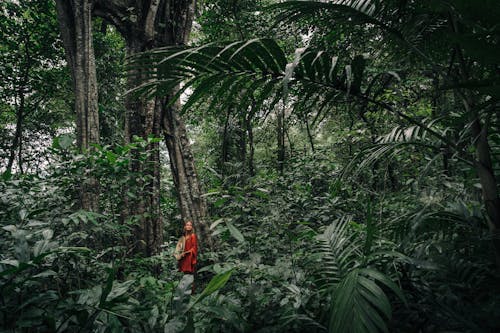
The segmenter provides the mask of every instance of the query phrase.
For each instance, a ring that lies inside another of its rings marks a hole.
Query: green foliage
[[[147,159],[149,152],[144,149],[154,138],[144,140],[137,138],[133,143],[126,146],[107,147],[95,146],[93,151],[83,155],[73,155],[71,140],[62,135],[53,145],[61,160],[52,166],[51,172],[43,178],[19,179],[6,180],[1,183],[1,204],[2,234],[0,266],[0,288],[2,292],[0,327],[23,332],[32,329],[47,331],[69,332],[74,330],[97,331],[163,331],[170,327],[184,329],[189,322],[177,321],[182,313],[196,311],[197,303],[223,287],[232,273],[228,272],[215,276],[200,295],[190,303],[190,292],[186,294],[192,282],[183,280],[178,284],[179,275],[168,272],[159,276],[151,274],[152,268],[159,265],[172,269],[175,261],[168,249],[151,260],[128,257],[131,231],[138,216],[131,216],[129,220],[120,220],[124,188],[130,189],[134,186],[139,186],[142,175],[135,175],[129,171],[130,157],[128,153],[132,150],[138,151],[137,158]],[[74,209],[79,179],[90,170],[99,179],[102,191],[100,199],[101,213],[92,212]]]
[[[0,87],[0,159],[1,163],[0,172],[16,170],[21,173],[27,171],[35,173],[43,168],[43,163],[50,155],[44,142],[62,128],[67,128],[72,117],[69,109],[71,95],[68,91],[70,83],[69,75],[63,65],[64,57],[58,36],[58,25],[55,13],[55,3],[46,0],[24,1],[8,1],[0,3],[0,79],[2,83]]]
[[[123,39],[114,27],[102,20],[96,19],[94,23],[93,39],[95,52],[97,79],[98,83],[99,107],[100,138],[104,144],[119,144],[123,142],[123,129],[125,110],[123,98],[118,97],[123,95],[125,88],[124,71],[125,47]]]
[[[383,290],[379,287],[376,281],[391,286],[395,291],[399,292],[399,288],[394,283],[378,272],[364,269],[366,270],[354,270],[345,277],[341,282],[334,295],[335,301],[332,310],[329,326],[330,331],[334,332],[338,331],[347,332],[371,332],[388,331],[384,318],[390,319],[392,314],[389,301]]]
[[[38,173],[5,172],[0,182],[0,330],[19,332],[47,331],[58,332],[493,332],[498,331],[499,277],[494,264],[489,219],[482,192],[485,188],[478,175],[477,136],[472,129],[477,119],[487,140],[494,173],[500,174],[500,123],[498,115],[498,5],[492,0],[479,5],[467,0],[435,1],[288,1],[283,3],[212,0],[203,3],[192,47],[178,46],[151,51],[130,61],[129,67],[140,66],[150,77],[132,92],[163,95],[181,83],[176,99],[188,93],[183,109],[197,163],[197,172],[203,182],[210,217],[209,228],[215,243],[213,252],[201,247],[196,276],[178,274],[172,253],[180,232],[175,186],[163,176],[161,200],[164,219],[164,251],[148,258],[132,255],[134,230],[143,216],[134,206],[138,194],[147,192],[148,176],[130,171],[132,163],[149,161],[149,145],[162,141],[157,138],[137,138],[122,146],[123,41],[116,30],[97,19],[94,33],[99,80],[102,146],[96,145],[82,155],[74,149],[72,134],[54,135],[48,164]],[[13,142],[6,134],[16,115],[11,87],[24,65],[22,37],[29,30],[36,41],[45,30],[56,48],[48,50],[44,43],[29,44],[36,53],[26,94],[28,105],[41,95],[56,129],[67,109],[66,74],[60,71],[58,41],[53,30],[53,5],[43,1],[2,3],[1,28],[10,33],[0,44],[1,73],[8,76],[0,106],[2,142]],[[95,212],[79,210],[80,189],[90,174],[99,184],[99,209]],[[277,131],[285,137],[283,171],[276,171]],[[37,131],[43,122],[32,114],[28,123]],[[39,67],[48,56],[54,54],[52,68]],[[276,122],[280,112],[283,116],[282,128]],[[473,110],[463,108],[470,100]]]
[[[316,106],[322,109],[338,102],[338,91],[355,95],[359,92],[365,64],[362,56],[357,56],[344,67],[340,65],[337,57],[320,50],[300,48],[295,51],[294,60],[287,64],[287,55],[282,47],[272,39],[254,39],[249,41],[225,43],[213,43],[190,49],[181,49],[174,47],[161,49],[134,59],[131,66],[149,66],[158,63],[158,68],[152,79],[132,91],[151,94],[162,93],[178,85],[181,81],[186,80],[182,89],[176,95],[176,99],[188,88],[196,83],[196,89],[184,106],[184,110],[189,109],[192,105],[208,95],[214,96],[208,110],[215,106],[227,108],[237,93],[240,109],[247,109],[251,105],[256,111],[269,98],[274,106],[283,92],[283,97],[287,96],[289,89],[295,88],[294,93],[303,96],[300,103],[309,103],[309,107]],[[324,98],[320,100],[314,98],[319,94],[324,94]],[[317,105],[311,105],[310,101],[315,101]],[[273,98],[277,94],[278,99]]]
[[[199,24],[199,32],[196,32],[192,38],[194,43],[219,41],[222,35],[227,40],[243,39],[260,36],[262,37],[271,33],[270,28],[272,26],[271,13],[264,11],[265,7],[272,1],[267,0],[258,2],[249,0],[235,2],[226,0],[210,0],[204,2],[200,9],[200,15],[197,21]]]

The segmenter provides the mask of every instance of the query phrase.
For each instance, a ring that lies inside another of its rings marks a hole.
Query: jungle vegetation
[[[249,0],[5,0],[0,3],[0,332],[480,332],[500,332],[500,3],[495,0],[330,0],[304,1]],[[200,243],[198,270],[194,277],[178,273],[173,252],[185,220],[193,220]]]

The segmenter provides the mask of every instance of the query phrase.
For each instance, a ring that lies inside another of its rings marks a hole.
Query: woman
[[[179,272],[180,271],[186,274],[193,274],[195,271],[195,266],[197,262],[197,252],[198,248],[196,236],[194,232],[192,221],[186,221],[184,225],[184,234],[178,241],[174,255],[178,261]]]

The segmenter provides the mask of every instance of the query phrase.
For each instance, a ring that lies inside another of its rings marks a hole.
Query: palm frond
[[[342,177],[349,175],[355,175],[361,171],[382,160],[386,160],[391,158],[410,146],[415,147],[419,147],[429,151],[433,152],[434,156],[440,156],[442,152],[441,149],[442,145],[441,141],[436,140],[435,136],[431,136],[429,129],[444,137],[449,130],[439,128],[437,124],[438,119],[430,121],[422,121],[422,126],[412,125],[414,126],[396,126],[386,134],[378,137],[375,144],[369,146],[359,152],[343,170]],[[434,162],[436,158],[432,158],[430,163]]]
[[[429,62],[433,60],[421,50],[426,39],[431,33],[440,33],[440,36],[446,36],[447,23],[440,11],[428,8],[428,4],[422,4],[396,0],[310,0],[308,1],[288,1],[271,5],[270,8],[278,11],[276,18],[278,22],[282,22],[286,24],[293,23],[299,20],[311,18],[323,20],[329,25],[336,23],[354,26],[362,25],[379,28],[383,35],[396,42],[404,45],[406,50]],[[449,11],[450,4],[444,1],[438,1],[436,8],[444,8]],[[444,41],[447,37],[441,37]]]
[[[321,255],[321,260],[325,263],[322,266],[322,272],[325,276],[322,282],[327,289],[337,282],[341,276],[345,275],[345,273],[359,265],[359,257],[362,252],[362,241],[356,242],[358,234],[350,232],[349,225],[350,219],[344,217],[334,222],[328,226],[322,234],[318,235],[319,247],[318,251]]]
[[[334,106],[337,99],[349,93],[359,93],[363,75],[365,62],[363,56],[355,57],[351,63],[341,67],[338,58],[323,51],[306,48],[298,48],[292,61],[287,62],[288,55],[273,39],[255,39],[248,41],[213,43],[193,48],[183,48],[176,47],[153,50],[130,59],[129,73],[142,83],[128,92],[148,95],[164,94],[179,85],[183,87],[174,98],[179,98],[182,93],[194,89],[184,107],[184,111],[198,103],[211,99],[211,108],[219,103],[213,101],[231,101],[239,104],[240,109],[244,110],[252,104],[260,108],[266,100],[273,100],[278,95],[285,100],[288,93],[309,97],[305,100],[301,98],[301,103],[314,104],[322,109]],[[323,96],[328,98],[317,98]]]
[[[368,23],[383,24],[375,19],[376,15],[380,10],[381,1],[371,0],[332,0],[330,1],[287,1],[269,6],[270,9],[276,9],[280,10],[280,14],[278,14],[276,19],[280,22],[290,23],[308,17],[317,15],[321,12],[328,12],[329,18],[334,19],[354,17],[359,21]]]
[[[362,91],[361,87],[364,80],[365,62],[364,56],[355,56],[352,61],[343,58],[340,62],[338,57],[324,51],[311,48],[297,48],[292,61],[286,62],[289,57],[283,48],[273,39],[254,39],[249,41],[218,43],[212,43],[197,47],[184,49],[177,47],[159,49],[144,53],[130,59],[130,75],[136,75],[137,82],[144,82],[128,92],[142,93],[148,96],[164,95],[180,86],[183,88],[171,99],[171,104],[185,92],[193,90],[183,108],[183,112],[200,103],[208,102],[211,110],[217,106],[224,108],[230,104],[237,105],[243,112],[247,111],[251,103],[253,113],[267,101],[272,106],[282,99],[286,102],[288,93],[302,97],[293,101],[301,103],[312,109],[317,109],[320,114],[338,106],[339,102],[345,102],[347,97],[351,96],[389,111],[418,127],[418,133],[425,131],[444,142],[454,149],[458,149],[456,144],[426,124],[416,120],[390,105],[372,98]]]
[[[433,143],[429,137],[428,132],[421,127],[415,125],[410,127],[398,126],[394,127],[388,134],[381,136],[377,139],[377,143],[381,143],[382,144],[386,143],[405,142],[423,142],[427,141],[431,146]],[[427,127],[436,129],[438,127],[436,125],[439,119],[434,119],[426,122],[425,119],[422,123]]]
[[[386,294],[378,284],[382,284],[394,292],[404,301],[405,299],[399,288],[387,276],[373,269],[355,269],[345,276],[335,291],[331,311],[329,326],[329,332],[388,332],[386,321],[390,319],[392,315],[390,303]]]
[[[317,236],[319,242],[317,250],[322,262],[320,274],[324,277],[317,282],[324,285],[320,289],[331,295],[328,326],[330,332],[388,332],[386,321],[391,318],[391,307],[387,295],[379,285],[381,284],[391,290],[403,300],[405,299],[399,288],[389,277],[373,268],[362,268],[368,261],[364,259],[363,247],[365,243],[363,235],[352,228],[352,221],[345,217],[335,221],[325,229],[323,233]],[[372,255],[378,256],[377,252]]]

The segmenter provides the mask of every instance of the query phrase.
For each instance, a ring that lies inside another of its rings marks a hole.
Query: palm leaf
[[[419,147],[432,152],[435,154],[430,163],[434,162],[436,156],[441,156],[442,152],[441,147],[443,142],[430,135],[429,128],[444,138],[451,129],[438,127],[438,118],[431,121],[425,120],[421,122],[422,126],[415,125],[411,126],[396,126],[386,134],[378,137],[375,144],[368,146],[357,154],[344,169],[342,173],[342,177],[349,175],[356,175],[361,171],[366,169],[375,163],[383,160],[387,160],[396,155],[408,146]]]
[[[458,149],[456,145],[438,132],[389,105],[371,98],[363,93],[361,88],[364,77],[365,59],[361,56],[354,57],[353,61],[344,60],[344,70],[340,70],[338,58],[326,52],[309,48],[296,49],[293,61],[286,64],[287,54],[273,39],[254,39],[246,42],[213,43],[199,47],[180,49],[178,47],[161,49],[140,55],[130,61],[132,68],[142,68],[149,73],[145,78],[139,77],[145,81],[133,90],[152,96],[156,94],[163,95],[180,84],[186,90],[192,86],[194,90],[183,109],[186,110],[198,103],[214,98],[225,102],[222,107],[242,101],[242,110],[247,112],[249,101],[254,101],[254,114],[256,105],[261,106],[268,100],[272,106],[282,99],[293,104],[296,100],[286,98],[289,93],[307,98],[297,99],[309,107],[323,111],[332,108],[342,102],[341,98],[350,95],[394,113],[444,142],[454,149]],[[212,100],[211,107],[217,105]],[[180,93],[174,97],[180,98]]]
[[[329,12],[330,18],[334,19],[342,17],[355,17],[358,22],[374,23],[383,24],[375,19],[377,13],[380,12],[380,1],[368,0],[334,0],[330,1],[288,1],[272,5],[267,8],[280,10],[281,12],[277,17],[277,21],[282,22],[293,22],[310,16],[314,16],[318,14],[318,12],[325,11]]]
[[[386,294],[378,285],[383,284],[394,292],[405,302],[405,299],[399,288],[385,275],[373,269],[354,269],[344,277],[334,292],[334,301],[332,304],[329,326],[329,331],[334,332],[389,332],[385,321],[391,319],[392,313],[390,303]]]
[[[387,332],[388,330],[386,322],[391,319],[392,313],[391,306],[385,290],[391,291],[406,303],[405,298],[400,289],[388,276],[372,267],[368,268],[365,267],[371,257],[378,257],[401,259],[407,259],[405,256],[392,250],[392,244],[373,247],[377,247],[370,257],[366,257],[363,250],[366,241],[363,233],[353,227],[353,223],[347,216],[335,221],[326,228],[323,233],[316,237],[318,241],[316,251],[318,258],[321,258],[321,267],[318,273],[322,277],[316,281],[320,284],[320,290],[330,295],[328,327],[330,332]]]
[[[148,74],[136,77],[136,81],[143,82],[130,91],[145,94],[149,96],[164,94],[182,83],[184,91],[191,87],[195,89],[183,109],[187,109],[209,96],[218,100],[240,99],[243,108],[247,107],[250,100],[255,100],[255,105],[261,106],[265,100],[274,100],[276,93],[282,89],[285,98],[290,88],[294,88],[294,94],[307,95],[314,101],[324,103],[324,99],[317,97],[326,92],[329,97],[338,97],[338,94],[328,94],[331,90],[346,92],[354,81],[357,91],[361,84],[363,71],[358,57],[347,69],[356,68],[354,77],[350,75],[336,76],[339,70],[338,58],[324,52],[305,48],[296,49],[294,61],[286,63],[287,56],[283,49],[272,39],[254,39],[246,42],[213,43],[200,47],[180,49],[176,47],[159,49],[139,55],[130,59],[130,75],[139,75],[142,71]],[[239,89],[227,89],[231,82],[239,84]],[[249,94],[239,94],[244,90]],[[328,98],[328,103],[332,103],[332,98]],[[174,97],[179,98],[180,93]]]

